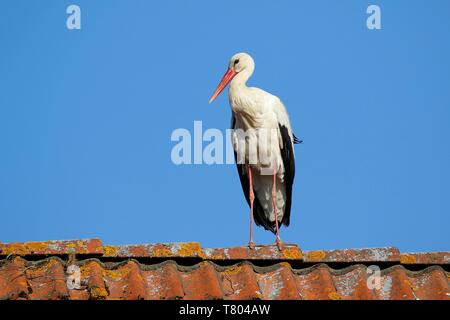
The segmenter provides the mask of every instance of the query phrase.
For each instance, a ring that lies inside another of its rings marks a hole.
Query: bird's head
[[[252,74],[255,66],[253,58],[249,54],[245,53],[237,53],[231,58],[229,62],[228,69],[222,78],[218,86],[208,102],[210,103],[219,96],[222,91],[233,78],[239,74],[245,74],[245,81]]]
[[[229,66],[229,70],[231,70],[237,74],[237,73],[241,72],[246,69],[253,69],[254,67],[254,61],[252,57],[249,54],[245,53],[237,53],[230,59]]]

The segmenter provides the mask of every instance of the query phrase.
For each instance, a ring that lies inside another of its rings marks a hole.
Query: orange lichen
[[[178,250],[178,254],[183,257],[192,257],[194,256],[203,257],[203,253],[200,244],[196,242],[187,242],[185,243],[181,243],[180,245],[180,249]]]
[[[257,300],[263,300],[263,296],[261,292],[256,292],[255,295],[254,299],[255,298]]]
[[[110,270],[104,269],[102,273],[104,277],[106,277],[113,280],[120,280],[124,278],[129,272],[129,269],[125,267],[123,267],[116,270]]]
[[[154,256],[157,257],[168,257],[173,256],[171,250],[166,247],[161,247],[163,248],[155,248],[154,252]]]
[[[287,259],[302,259],[303,256],[301,250],[297,247],[284,247],[282,251],[283,257]]]
[[[44,250],[48,248],[48,244],[43,242],[28,242],[26,243],[11,243],[3,247],[2,254],[10,254],[23,255],[28,254],[34,252],[38,252]]]
[[[102,247],[105,256],[117,256],[118,252],[118,248],[115,246],[107,245]]]
[[[339,293],[335,292],[330,292],[329,294],[328,292],[328,297],[332,300],[341,300],[342,298],[342,297]]]
[[[418,289],[410,280],[406,279],[405,278],[404,282],[406,285],[410,287],[413,291],[417,291]]]
[[[52,257],[50,258],[49,259],[45,265],[46,266],[42,266],[43,268],[48,269],[51,267],[52,267],[56,265],[60,265],[61,263],[61,261],[57,258]]]
[[[223,270],[223,274],[230,276],[231,275],[235,275],[242,271],[242,266],[238,265],[235,266],[233,266],[229,268],[224,271]]]
[[[71,240],[67,241],[50,241],[14,243],[4,244],[0,244],[0,249],[3,254],[28,255],[33,254],[61,254],[74,253],[83,254],[90,253],[96,249],[97,249],[99,241],[96,241],[97,245],[96,246],[94,242],[94,248],[91,250],[92,245],[90,240]]]
[[[49,244],[44,242],[28,242],[30,243],[26,243],[25,246],[29,251],[35,251],[33,252],[40,251],[47,249]]]
[[[76,240],[75,242],[76,246],[81,247],[85,246],[84,245],[84,242],[81,240]]]
[[[105,299],[108,295],[108,293],[106,289],[105,288],[97,287],[92,287],[90,290],[90,294],[91,298],[96,299]]]
[[[52,271],[52,267],[56,265],[61,263],[58,259],[54,258],[49,258],[51,259],[47,260],[45,264],[42,264],[28,267],[25,271],[27,278],[34,279],[39,279],[45,276],[45,277],[49,276],[50,278]]]
[[[308,260],[311,261],[321,261],[325,258],[326,254],[325,252],[321,250],[316,250],[318,251],[312,251],[308,253],[307,254]]]
[[[82,265],[81,267],[80,265],[80,273],[81,279],[85,279],[89,276],[90,272],[90,266],[86,265]]]
[[[92,269],[99,263],[92,261],[89,262],[84,264],[80,266],[80,273],[82,277],[88,276],[92,271]]]
[[[416,263],[416,259],[415,255],[409,254],[401,254],[400,258],[400,262],[403,264],[412,264]]]

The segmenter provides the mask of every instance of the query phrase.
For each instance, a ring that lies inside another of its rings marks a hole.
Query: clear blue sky
[[[204,247],[226,247],[246,244],[248,240],[248,211],[234,165],[175,166],[170,159],[172,131],[177,128],[192,129],[194,120],[202,120],[204,128],[228,129],[230,113],[226,94],[222,94],[212,106],[207,104],[233,53],[248,51],[256,60],[256,71],[250,83],[279,96],[286,103],[296,135],[304,140],[304,144],[296,147],[297,167],[291,227],[282,230],[282,240],[298,243],[303,249],[320,249],[395,246],[404,251],[427,251],[450,250],[450,1],[421,1],[222,1],[99,1],[22,1],[2,1],[0,8],[0,242],[99,237],[112,244],[200,241]],[[366,9],[369,4],[379,4],[382,11],[382,30],[372,32],[366,28]],[[82,30],[69,31],[66,27],[66,6],[76,4],[81,7]],[[273,234],[258,228],[255,236],[258,243],[273,243]]]

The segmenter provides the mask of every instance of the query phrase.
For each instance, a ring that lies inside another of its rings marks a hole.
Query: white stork
[[[280,250],[283,244],[279,234],[279,229],[283,224],[288,226],[290,222],[290,216],[292,196],[292,188],[295,172],[294,143],[302,142],[294,136],[286,110],[279,98],[267,92],[255,87],[247,87],[246,83],[254,71],[255,66],[254,61],[248,53],[238,53],[231,58],[226,72],[209,102],[210,103],[216,98],[229,83],[229,100],[232,110],[232,136],[237,168],[245,197],[250,207],[250,233],[249,248],[254,249],[253,234],[253,217],[256,224],[276,234],[276,244]],[[240,141],[237,131],[245,132],[245,139]],[[268,157],[260,157],[261,153]],[[243,153],[244,157],[240,158]]]

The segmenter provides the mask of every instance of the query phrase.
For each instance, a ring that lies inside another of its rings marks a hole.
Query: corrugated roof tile
[[[367,267],[360,265],[356,265],[355,267],[348,269],[348,271],[336,274],[333,278],[336,289],[338,294],[344,299],[352,300],[356,299],[361,300],[372,300],[376,298],[375,292],[371,289],[369,287],[367,282],[368,278]]]
[[[258,282],[262,294],[262,298],[268,300],[296,300],[300,298],[297,287],[295,279],[291,269],[290,265],[286,264],[278,264],[274,270],[272,271],[257,274]]]
[[[404,268],[395,265],[389,273],[385,275],[386,279],[383,283],[384,284],[383,289],[385,289],[383,296],[390,300],[414,300],[417,298],[414,293],[411,286],[411,282]],[[389,287],[389,283],[391,284]]]
[[[400,254],[396,248],[386,248],[316,251],[305,252],[304,257],[299,247],[293,246],[280,252],[275,246],[262,246],[254,250],[243,247],[223,249],[202,249],[199,243],[191,243],[113,246],[104,246],[98,238],[91,240],[53,241],[27,243],[1,244],[0,271],[0,299],[72,299],[76,300],[97,299],[290,299],[434,299],[450,300],[450,273],[443,268],[448,268],[448,253],[415,253]],[[368,266],[379,264],[385,269],[368,270]],[[407,270],[408,266],[413,266],[415,271]]]
[[[32,264],[25,269],[25,275],[28,281],[30,288],[29,299],[60,300],[70,299],[69,290],[66,281],[65,266],[64,262],[57,258],[51,257],[42,263]]]
[[[224,294],[221,288],[220,280],[217,272],[212,264],[207,262],[202,262],[194,268],[189,271],[185,272],[181,272],[181,278],[183,282],[183,286],[185,294],[184,298],[190,300],[200,300],[223,299]]]
[[[242,299],[253,300],[261,299],[263,297],[258,284],[258,279],[252,265],[249,263],[240,263],[231,267],[225,268],[220,272],[222,285],[224,292],[224,298],[234,300],[238,300]]]
[[[96,261],[90,261],[80,267],[81,279],[81,283],[85,284],[87,291],[89,294],[89,299],[99,300],[104,299],[108,296],[108,293],[103,276],[103,269],[100,264]]]
[[[330,269],[324,265],[318,265],[313,267],[302,270],[298,270],[296,279],[299,290],[300,297],[305,300],[322,300],[339,299],[340,295],[336,291]]]
[[[9,299],[28,298],[30,291],[27,278],[25,274],[25,260],[19,258],[15,258],[1,268],[0,269],[0,300]]]
[[[431,267],[426,270],[418,273],[410,277],[411,287],[415,295],[416,299],[425,300],[435,300],[447,296],[450,298],[450,287],[448,279],[446,281],[446,275],[444,271],[440,268]]]

